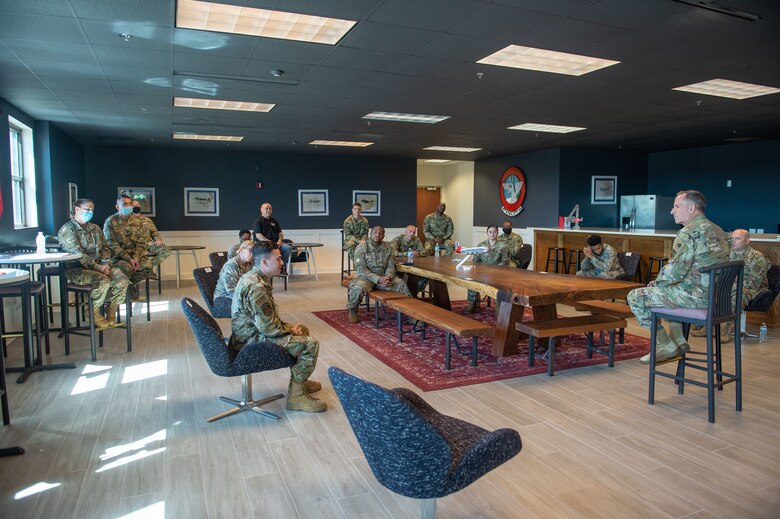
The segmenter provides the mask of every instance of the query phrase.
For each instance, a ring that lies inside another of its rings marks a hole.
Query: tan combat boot
[[[107,320],[110,325],[116,324],[117,318],[117,311],[119,305],[115,303],[111,303],[108,307],[107,312]]]
[[[675,357],[680,354],[679,349],[667,334],[665,329],[659,325],[656,332],[656,364]],[[649,364],[650,360],[650,353],[640,358],[640,363],[645,364]]]
[[[734,337],[734,324],[731,320],[730,322],[721,323],[720,327],[721,339],[721,343],[728,343],[732,341]]]
[[[304,388],[306,393],[310,394],[315,393],[321,390],[322,386],[319,382],[307,379],[304,383]],[[288,387],[288,393],[290,393],[292,389],[292,378]]]
[[[109,322],[104,318],[99,307],[95,307],[93,310],[93,320],[95,328],[104,328],[110,326]]]
[[[327,408],[327,404],[324,402],[312,397],[307,393],[303,382],[297,382],[293,380],[290,384],[290,388],[288,393],[286,407],[288,410],[309,412],[324,412]]]
[[[699,326],[695,325],[697,326],[691,326],[690,331],[690,335],[697,337],[705,337],[707,336],[707,332],[705,327],[703,326]]]
[[[679,349],[681,354],[686,354],[690,351],[690,347],[685,338],[682,327],[682,323],[678,322],[669,322],[669,335],[672,341]]]
[[[360,321],[359,317],[358,316],[357,308],[348,308],[348,319],[350,323],[359,323]]]

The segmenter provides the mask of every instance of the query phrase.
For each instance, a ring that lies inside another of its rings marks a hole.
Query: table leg
[[[492,351],[492,355],[497,356],[505,356],[514,355],[517,351],[517,344],[520,338],[520,334],[515,327],[515,323],[522,320],[524,313],[525,307],[513,303],[509,301],[502,301],[500,305],[497,319]]]
[[[438,280],[430,279],[429,284],[433,297],[433,301],[435,305],[447,310],[451,310],[451,306],[449,297],[448,288],[446,283]]]
[[[173,252],[177,253],[176,254],[176,271],[177,289],[181,288],[180,287],[180,251],[177,250]]]
[[[198,267],[199,269],[199,265],[196,252],[195,250],[190,251],[192,252],[194,260],[197,269]]]
[[[313,267],[316,280],[319,280],[318,275],[315,258],[314,253],[314,251],[312,247],[308,247],[307,260],[307,268],[308,266],[308,261],[309,257],[308,254],[310,254],[312,265]]]

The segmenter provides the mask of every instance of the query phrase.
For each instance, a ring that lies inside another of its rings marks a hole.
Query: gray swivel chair
[[[215,318],[232,318],[231,309],[232,299],[220,297],[215,300],[214,297],[215,290],[218,282],[220,270],[213,267],[201,267],[193,270],[193,276],[200,292],[211,314]]]

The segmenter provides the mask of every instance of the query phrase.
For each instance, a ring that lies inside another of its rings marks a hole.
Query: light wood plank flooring
[[[212,376],[180,310],[182,295],[201,300],[195,286],[165,287],[163,295],[154,297],[152,322],[147,322],[141,311],[134,319],[134,352],[126,353],[123,332],[109,332],[97,363],[90,362],[87,340],[77,338],[69,359],[78,369],[35,374],[22,386],[9,374],[12,425],[0,429],[0,446],[22,445],[27,451],[23,457],[0,459],[0,517],[20,518],[210,517],[215,518],[408,518],[419,516],[418,502],[394,495],[376,483],[326,377],[327,366],[334,365],[385,386],[416,387],[310,314],[311,311],[344,307],[345,293],[336,275],[320,275],[321,281],[293,278],[286,293],[278,286],[276,296],[286,320],[305,323],[322,344],[315,378],[325,386],[320,395],[331,408],[318,415],[285,412],[282,399],[270,407],[284,416],[276,422],[248,413],[207,425],[206,418],[226,408],[217,395],[238,396],[241,381]],[[426,400],[441,411],[489,428],[510,427],[519,430],[525,447],[517,457],[459,493],[438,500],[440,518],[627,518],[632,517],[761,518],[780,517],[780,356],[780,338],[761,344],[751,340],[744,346],[744,412],[735,413],[733,385],[717,395],[716,424],[707,423],[705,391],[690,386],[682,397],[668,380],[658,381],[656,406],[647,405],[647,369],[636,360],[620,362],[611,370],[604,365],[480,385],[423,394]],[[282,370],[255,376],[255,394],[286,392],[289,372]],[[64,362],[62,340],[53,335],[51,362]],[[18,344],[11,344],[7,365],[18,365],[21,358]],[[453,299],[466,295],[453,288]],[[647,334],[633,325],[632,333]]]

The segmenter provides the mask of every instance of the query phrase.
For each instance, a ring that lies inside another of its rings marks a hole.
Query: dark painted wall
[[[738,228],[755,229],[763,228],[766,232],[775,233],[780,219],[780,205],[778,198],[780,191],[780,140],[776,139],[649,154],[648,166],[648,192],[671,197],[682,189],[696,189],[704,194],[708,201],[707,216],[726,230]],[[726,180],[732,180],[732,188],[726,188]]]
[[[340,228],[344,219],[350,212],[353,189],[381,191],[381,216],[369,218],[372,223],[401,228],[416,209],[416,161],[412,159],[370,158],[342,156],[300,155],[168,149],[85,147],[86,195],[96,201],[95,222],[101,222],[113,212],[118,186],[155,187],[157,196],[155,224],[162,230],[222,229],[229,230],[250,227],[257,216],[260,204],[267,201],[273,205],[274,215],[284,229]],[[220,217],[185,217],[183,187],[215,187],[220,189]],[[329,189],[329,217],[298,217],[297,189]],[[264,183],[261,191],[255,188],[256,181]]]
[[[514,227],[545,226],[557,226],[559,199],[560,150],[554,149],[493,158],[476,162],[474,169],[474,226],[500,225],[506,219],[512,220]],[[527,190],[522,212],[515,217],[507,217],[501,210],[501,204],[499,196],[499,183],[505,169],[512,166],[518,166],[526,176]]]
[[[78,185],[79,196],[83,197],[86,188],[84,170],[84,151],[81,145],[50,122],[38,122],[35,129],[36,146],[39,150],[37,159],[41,161],[41,178],[39,182],[39,199],[45,202],[39,208],[39,226],[46,235],[56,234],[62,224],[66,222],[69,217],[70,207],[68,207],[68,183],[72,182]]]
[[[606,150],[562,149],[560,164],[560,185],[558,214],[567,216],[576,204],[580,204],[580,215],[584,220],[581,225],[588,227],[618,227],[620,195],[648,194],[647,187],[648,181],[647,154],[641,153]],[[593,175],[617,176],[617,197],[616,204],[591,204],[591,179]]]

